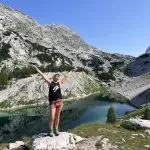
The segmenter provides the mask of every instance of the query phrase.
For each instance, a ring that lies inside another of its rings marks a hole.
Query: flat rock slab
[[[138,119],[130,118],[129,121],[133,123],[138,124],[142,127],[150,128],[150,120]]]
[[[61,132],[59,136],[57,136],[51,137],[46,134],[40,134],[32,137],[34,138],[34,139],[32,147],[33,147],[33,150],[66,150],[73,149],[76,145],[79,142],[83,140],[83,138],[79,136],[75,135],[71,133]]]

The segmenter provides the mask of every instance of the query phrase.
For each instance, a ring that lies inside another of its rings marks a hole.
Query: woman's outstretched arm
[[[66,79],[72,75],[72,73],[77,71],[77,67],[76,69],[74,69],[69,72],[65,75],[60,77],[59,81],[61,85],[62,84],[66,81]]]
[[[47,83],[50,83],[51,81],[48,77],[43,74],[35,65],[32,65],[36,70],[42,77]]]

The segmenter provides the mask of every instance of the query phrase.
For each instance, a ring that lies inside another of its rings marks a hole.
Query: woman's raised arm
[[[50,83],[51,81],[48,77],[43,74],[35,65],[32,65],[32,68],[33,66],[36,70],[42,77],[47,83]]]
[[[72,70],[65,75],[60,77],[59,81],[61,85],[62,84],[66,81],[66,79],[72,75],[72,73],[77,71],[79,69],[77,68],[76,68]]]

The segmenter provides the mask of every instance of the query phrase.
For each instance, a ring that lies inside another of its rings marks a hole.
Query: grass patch
[[[111,142],[112,143],[118,145],[120,148],[125,150],[129,148],[134,150],[136,149],[145,150],[146,148],[145,149],[144,145],[148,145],[150,140],[150,136],[145,134],[143,131],[144,130],[135,131],[131,131],[123,128],[118,125],[118,123],[114,125],[110,124],[88,123],[90,124],[83,124],[75,128],[70,131],[71,132],[78,135],[83,137],[98,136],[102,136],[108,138]],[[141,133],[146,137],[144,138],[134,138],[136,139],[131,138],[132,135],[130,134],[139,134]]]
[[[125,112],[127,113],[120,118],[124,119],[128,119],[132,117],[141,116],[139,115],[144,115],[144,113],[147,107],[150,109],[150,106],[146,106],[135,110],[132,112]]]
[[[7,148],[8,146],[8,144],[4,143],[0,143],[0,150],[3,150]]]
[[[32,149],[32,145],[33,139],[31,137],[24,135],[22,136],[22,140],[29,149]]]
[[[6,100],[2,102],[0,102],[0,108],[8,108],[12,107],[11,103],[9,102],[11,101]]]

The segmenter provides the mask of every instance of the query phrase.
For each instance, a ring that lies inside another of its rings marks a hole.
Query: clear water
[[[81,124],[90,122],[94,122],[105,123],[108,109],[111,106],[113,106],[115,110],[117,115],[119,116],[123,114],[128,111],[133,111],[135,108],[126,103],[122,103],[112,102],[104,100],[99,96],[91,96],[89,97],[84,99],[65,102],[63,110],[61,115],[60,128],[62,130],[67,130],[75,127]],[[4,112],[0,112],[0,141],[9,141],[16,140],[22,138],[23,135],[32,136],[33,134],[37,134],[41,132],[48,132],[49,128],[48,126],[49,116],[49,109],[48,105],[42,105],[44,106],[39,106],[29,107],[18,110]]]

